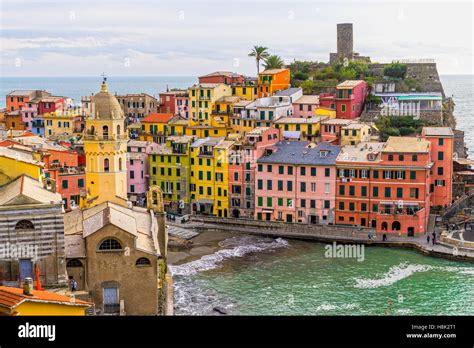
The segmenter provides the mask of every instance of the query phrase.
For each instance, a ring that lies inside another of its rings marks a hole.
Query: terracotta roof
[[[10,287],[0,286],[0,306],[4,307],[13,308],[17,306],[26,301],[34,302],[47,303],[57,303],[70,305],[75,306],[90,306],[91,303],[55,293],[51,292],[45,291],[32,290],[32,296],[25,295],[22,288],[18,288]]]
[[[173,114],[169,113],[151,113],[140,121],[143,123],[167,123],[173,116]]]
[[[277,69],[269,69],[259,73],[259,75],[275,74],[285,71],[290,69],[283,68],[279,68]]]
[[[424,139],[417,137],[406,137],[390,136],[387,141],[383,152],[389,152],[412,153],[425,153],[429,152],[430,142]]]
[[[336,88],[339,89],[349,89],[354,87],[360,84],[360,83],[364,83],[364,80],[347,80],[343,82],[339,84],[338,84]]]

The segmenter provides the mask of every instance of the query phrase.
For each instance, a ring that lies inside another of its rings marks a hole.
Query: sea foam
[[[271,241],[259,241],[252,244],[239,245],[233,248],[227,249],[222,249],[212,254],[203,256],[198,260],[193,261],[180,265],[170,266],[170,269],[173,276],[180,275],[191,275],[199,272],[217,268],[222,261],[232,258],[238,258],[250,253],[276,249],[289,246],[288,242],[282,238],[278,238]]]

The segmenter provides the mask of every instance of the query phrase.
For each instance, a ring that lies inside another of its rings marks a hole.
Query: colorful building
[[[304,95],[293,102],[293,113],[294,117],[309,118],[314,117],[316,111],[319,106],[319,97],[316,95]]]
[[[3,146],[0,146],[0,185],[6,184],[22,175],[26,175],[41,182],[44,176],[44,170],[45,164],[42,160],[40,153],[35,153],[28,149],[21,149]]]
[[[259,98],[272,96],[276,91],[287,89],[290,87],[290,70],[285,68],[279,69],[269,69],[259,73],[258,76],[258,96]]]
[[[355,145],[361,142],[365,142],[369,141],[372,135],[372,126],[369,124],[357,122],[353,122],[347,125],[341,127],[340,145]]]
[[[32,99],[51,96],[51,94],[45,91],[37,90],[15,90],[6,95],[6,107],[7,111],[21,110],[24,105]]]
[[[48,113],[60,112],[64,111],[67,107],[67,101],[65,97],[54,96],[50,96],[46,97],[41,97],[38,103],[38,115],[44,115]]]
[[[229,85],[239,84],[243,84],[245,80],[245,76],[240,74],[235,73],[226,71],[218,71],[205,75],[199,77],[199,84],[212,83],[224,84]]]
[[[125,118],[122,110],[115,96],[107,91],[107,86],[104,80],[101,87],[101,91],[93,96],[91,101],[94,114],[86,119],[86,133],[83,140],[84,146],[84,152],[86,156],[86,179],[87,195],[81,203],[84,206],[94,206],[103,202],[109,201],[123,206],[127,206],[127,175],[126,160],[128,136],[125,130]]]
[[[145,117],[141,121],[142,129],[139,136],[140,140],[145,141],[154,142],[160,144],[164,143],[167,136],[169,132],[168,122],[173,118],[173,114],[169,113],[152,113]]]
[[[158,100],[154,97],[148,94],[144,93],[136,94],[117,95],[116,98],[123,111],[124,114],[128,122],[136,121],[141,118],[153,113],[157,113],[159,108],[159,104]]]
[[[228,160],[233,143],[233,141],[225,140],[225,138],[211,137],[198,139],[191,144],[191,190],[192,212],[206,214],[210,214],[222,217],[229,217],[228,184]]]
[[[320,130],[321,122],[325,120],[325,117],[317,117],[315,116],[311,118],[291,117],[282,117],[278,119],[273,122],[274,127],[282,131],[282,139],[288,138],[295,139],[303,141],[311,141],[315,142],[320,134]]]
[[[258,92],[257,79],[255,78],[245,78],[244,82],[239,84],[232,84],[232,96],[236,96],[249,101],[252,101],[258,98]]]
[[[157,185],[163,190],[163,201],[166,212],[180,214],[186,214],[190,213],[190,199],[191,195],[190,191],[191,179],[191,144],[196,138],[189,136],[169,136],[165,143],[155,148],[149,153],[148,160],[150,167],[149,181],[150,185]]]
[[[290,97],[286,96],[272,96],[270,97],[260,98],[255,101],[255,103],[249,106],[250,112],[254,115],[255,119],[255,127],[271,127],[272,122],[282,117],[292,116],[293,108],[291,102]]]
[[[390,137],[386,143],[368,142],[344,146],[337,159],[337,165],[338,171],[336,193],[336,224],[355,225],[375,228],[377,233],[399,233],[403,235],[412,236],[425,233],[427,226],[430,211],[430,173],[432,166],[430,151],[430,142],[419,137]]]
[[[241,100],[233,105],[233,112],[229,119],[230,125],[234,133],[245,135],[248,131],[249,132],[255,128],[255,117],[257,110],[253,107],[256,103],[253,101],[245,100]]]
[[[93,305],[91,303],[49,291],[39,290],[25,289],[13,287],[0,286],[0,315],[15,316],[84,316],[86,310]]]
[[[347,126],[355,122],[354,120],[334,118],[335,119],[326,119],[321,122],[321,140],[324,141],[329,142],[335,145],[340,144],[342,128]]]
[[[85,124],[81,108],[71,108],[64,110],[59,110],[54,112],[48,113],[43,114],[44,126],[44,134],[47,136],[52,136],[64,134],[68,134],[71,135],[75,133],[80,133],[85,129]]]
[[[256,161],[269,149],[280,141],[280,133],[278,129],[266,127],[258,127],[246,133],[243,139],[236,140],[233,146],[232,153],[229,159],[229,206],[231,216],[237,218],[241,217],[253,219],[255,210],[255,181]]]
[[[156,149],[159,145],[155,143],[135,140],[129,140],[127,144],[127,194],[130,201],[142,206],[144,206],[146,193],[149,187],[149,167],[148,156],[150,152]]]
[[[216,111],[216,101],[225,96],[231,96],[231,87],[222,83],[200,83],[189,88],[188,92],[190,103],[190,112],[191,126],[200,125],[209,125],[210,121],[210,115]]]
[[[257,161],[255,196],[255,217],[259,220],[294,222],[309,224],[328,224],[334,222],[335,192],[336,159],[340,151],[340,147],[326,143],[316,144],[295,141],[295,142],[279,142],[270,154],[266,154]]]
[[[188,119],[189,117],[189,105],[188,90],[171,90],[164,92],[160,93],[159,97],[160,107],[160,112],[165,113],[169,113]]]
[[[337,85],[336,90],[336,95],[335,99],[337,118],[351,119],[358,118],[361,114],[363,110],[365,99],[368,93],[368,89],[367,84],[364,80],[347,80]]]
[[[422,136],[431,143],[431,157],[434,164],[431,170],[431,180],[430,188],[432,205],[436,207],[446,207],[452,204],[453,160],[454,133],[450,127],[424,127],[422,130]]]

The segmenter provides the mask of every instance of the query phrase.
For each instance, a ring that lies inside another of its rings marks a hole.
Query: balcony
[[[126,140],[128,139],[128,135],[127,134],[115,135],[101,135],[103,136],[97,135],[85,134],[84,136],[84,140],[101,141],[109,141]]]
[[[199,154],[199,156],[208,156],[212,157],[213,155],[213,151],[200,151]]]

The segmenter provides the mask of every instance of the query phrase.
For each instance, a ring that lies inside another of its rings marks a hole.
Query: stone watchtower
[[[353,29],[353,23],[338,23],[337,26],[337,53],[330,53],[330,64],[340,62],[347,58],[349,60],[363,60],[370,63],[370,58],[361,56],[358,53],[354,52]]]
[[[345,58],[352,59],[353,55],[353,23],[342,23],[337,25],[337,54],[341,59]]]

